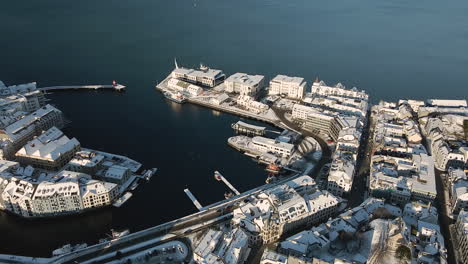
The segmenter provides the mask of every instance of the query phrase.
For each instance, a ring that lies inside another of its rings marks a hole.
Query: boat
[[[129,190],[134,191],[139,185],[139,181],[137,177],[135,180],[129,188]]]
[[[126,235],[130,234],[130,231],[127,229],[121,231],[117,231],[113,229],[111,229],[112,239],[115,239],[120,238]]]
[[[185,102],[186,98],[179,92],[174,93],[166,91],[166,92],[163,93],[166,98],[174,102],[181,104]]]
[[[103,243],[115,240],[127,235],[130,234],[130,231],[127,229],[121,231],[117,231],[113,229],[111,229],[111,233],[112,234],[108,235],[108,238],[104,238],[99,240],[99,243]]]
[[[148,170],[143,174],[143,177],[148,181],[150,180],[152,176],[156,173],[158,169],[157,168],[153,168]]]
[[[115,201],[113,204],[113,206],[118,208],[119,207],[121,206],[132,197],[132,193],[128,192],[126,192],[126,193],[116,200]]]
[[[234,196],[234,193],[230,192],[226,192],[224,195],[225,199],[229,199]]]
[[[87,247],[87,244],[85,243],[81,244],[74,245],[68,244],[63,246],[63,247],[56,249],[52,252],[53,256],[58,256],[70,253],[83,249]]]
[[[278,165],[273,163],[271,163],[266,167],[266,171],[267,171],[273,174],[276,174],[280,172],[282,168]]]
[[[276,181],[276,177],[274,176],[268,176],[268,177],[265,182],[268,184],[273,182]]]

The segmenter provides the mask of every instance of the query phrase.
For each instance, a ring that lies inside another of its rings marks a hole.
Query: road
[[[450,200],[446,197],[446,193],[445,191],[447,188],[442,178],[442,173],[437,169],[435,170],[436,184],[437,194],[436,199],[437,203],[435,204],[439,213],[439,224],[441,228],[442,235],[444,236],[445,241],[445,245],[447,249],[447,259],[448,263],[456,263],[455,257],[455,253],[452,240],[451,233],[448,227],[455,222],[447,215],[451,214],[447,211],[446,201]]]
[[[370,155],[372,146],[371,141],[372,137],[370,129],[371,123],[370,118],[363,130],[361,137],[361,142],[359,147],[358,154],[356,162],[356,169],[355,174],[351,191],[348,197],[349,201],[348,207],[351,208],[358,206],[367,198],[368,187],[367,184],[369,175],[370,165]],[[367,116],[370,117],[370,111],[369,111]]]

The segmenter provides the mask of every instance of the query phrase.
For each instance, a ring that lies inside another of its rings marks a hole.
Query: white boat
[[[181,104],[185,102],[186,98],[179,92],[174,93],[167,91],[163,93],[166,98],[177,103]]]
[[[139,185],[139,181],[137,177],[129,188],[129,190],[134,191]]]
[[[153,175],[154,177],[154,175],[157,171],[159,169],[155,168],[151,168],[153,169],[150,169],[143,174],[143,177],[148,181],[150,180]]]
[[[122,231],[117,231],[113,229],[111,229],[111,233],[112,234],[108,235],[108,238],[104,238],[99,240],[99,243],[104,243],[115,240],[116,239],[120,238],[129,234],[130,234],[130,231],[127,229],[126,229]]]
[[[121,206],[132,197],[132,193],[128,192],[127,192],[123,195],[113,203],[113,206],[118,208],[119,207]]]
[[[70,253],[83,249],[87,247],[87,244],[85,243],[81,244],[73,245],[69,244],[65,245],[62,247],[57,249],[52,252],[53,256],[58,256]]]
[[[112,235],[112,239],[115,239],[120,238],[131,233],[130,232],[128,229],[126,229],[122,231],[118,231],[111,229]]]

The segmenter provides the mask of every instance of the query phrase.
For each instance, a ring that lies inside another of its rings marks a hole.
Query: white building
[[[17,215],[28,218],[37,217],[46,217],[73,214],[80,212],[86,209],[102,207],[109,205],[120,195],[116,184],[94,180],[87,174],[69,171],[64,170],[58,173],[49,173],[35,169],[29,166],[25,168],[12,164],[4,164],[0,173],[0,209],[5,210]]]
[[[39,135],[43,131],[47,130],[55,126],[59,128],[63,127],[64,123],[62,112],[51,105],[46,105],[16,122],[8,126],[4,130],[0,130],[0,144],[2,148],[4,158],[10,158],[24,145],[35,136]]]
[[[249,244],[270,243],[277,241],[282,234],[296,229],[302,226],[314,224],[327,219],[336,212],[339,203],[339,199],[327,192],[308,187],[301,188],[300,185],[309,186],[309,180],[305,179],[309,176],[303,176],[301,180],[280,185],[267,190],[246,201],[238,208],[233,211],[234,216],[232,220],[233,225],[241,227],[246,233],[249,239]],[[301,190],[300,194],[297,190]]]
[[[225,91],[231,93],[238,93],[242,95],[256,96],[257,92],[263,88],[264,84],[264,76],[260,75],[250,75],[243,73],[235,73],[227,78],[224,83],[225,85]]]
[[[212,104],[219,105],[223,103],[227,100],[229,99],[229,95],[225,93],[223,93],[214,98],[211,98],[210,101]]]
[[[119,190],[118,185],[113,183],[100,181],[91,179],[81,178],[80,181],[80,188],[83,205],[84,209],[89,209],[102,207],[110,205],[118,198],[119,194]]]
[[[328,86],[322,81],[320,81],[320,82],[316,80],[313,84],[311,88],[311,93],[314,95],[325,96],[330,96],[330,95],[343,97],[359,99],[364,100],[368,100],[368,95],[364,90],[360,91],[356,88],[348,89],[340,83],[339,83],[334,87]]]
[[[303,99],[306,91],[306,83],[303,78],[299,77],[291,77],[283,75],[278,75],[270,81],[269,91],[269,95],[283,95],[289,98],[296,99]]]
[[[250,252],[250,249],[248,245],[248,240],[247,236],[243,230],[239,228],[235,228],[229,231],[216,231],[212,229],[208,229],[194,249],[194,259],[197,263],[204,264],[239,264],[244,263]]]
[[[290,157],[294,150],[294,145],[292,144],[279,141],[276,141],[273,139],[268,138],[259,136],[256,136],[252,138],[252,146],[256,149],[262,152],[272,152],[278,154],[285,157]]]
[[[467,101],[465,100],[453,100],[435,99],[430,99],[426,101],[429,106],[440,107],[452,107],[456,108],[461,107],[468,107]]]
[[[22,147],[15,155],[17,160],[22,164],[33,165],[37,168],[40,168],[50,170],[57,170],[61,168],[71,160],[74,155],[80,148],[80,144],[76,138],[70,139],[60,131],[57,127],[53,127],[48,130]]]
[[[168,82],[168,87],[176,90],[180,92],[183,92],[192,96],[197,96],[203,93],[203,89],[200,87],[196,85],[173,78],[171,78]]]
[[[355,169],[355,160],[353,156],[348,153],[344,152],[338,152],[338,151],[334,154],[328,177],[327,190],[333,194],[337,196],[342,196],[350,192],[353,184]]]
[[[210,87],[214,87],[219,84],[223,82],[225,78],[225,74],[220,70],[212,69],[205,67],[201,66],[199,70],[177,67],[172,71],[171,76],[173,78],[199,85]]]
[[[452,207],[452,213],[456,215],[462,210],[468,211],[468,181],[466,173],[461,169],[450,169],[448,175],[449,175],[450,191],[450,199]]]
[[[260,102],[256,101],[253,97],[246,95],[240,95],[236,101],[237,104],[246,108],[250,111],[256,112],[257,113],[261,113],[267,111],[269,108],[269,106]]]

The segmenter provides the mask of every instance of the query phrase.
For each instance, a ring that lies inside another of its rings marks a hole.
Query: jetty
[[[106,89],[110,89],[118,91],[122,91],[126,89],[126,86],[120,84],[114,83],[116,84],[106,85],[78,85],[62,86],[58,86],[42,87],[37,89],[44,92],[50,91],[67,90],[93,90]]]
[[[226,179],[225,178],[219,171],[215,171],[214,173],[215,177],[216,180],[221,181],[229,188],[230,188],[232,192],[236,195],[240,195],[240,192]]]
[[[199,202],[187,187],[185,190],[184,188],[184,191],[187,195],[192,201],[193,203],[197,208],[197,209],[201,211],[203,207],[202,206]]]

